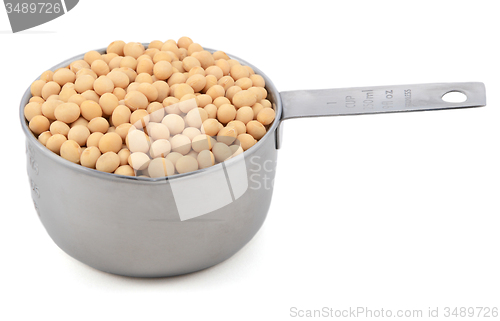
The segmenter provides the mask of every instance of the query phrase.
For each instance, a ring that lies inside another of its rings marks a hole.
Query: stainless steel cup
[[[234,56],[230,56],[253,69],[265,79],[268,96],[276,112],[276,119],[260,141],[242,154],[214,166],[194,172],[158,179],[123,176],[101,172],[72,163],[53,153],[41,144],[30,131],[22,111],[31,96],[29,88],[23,96],[20,106],[20,120],[26,139],[27,167],[34,206],[42,223],[55,243],[70,256],[96,269],[115,274],[137,277],[162,277],[184,274],[204,269],[228,259],[252,239],[265,220],[271,201],[273,189],[271,182],[274,178],[277,154],[282,138],[282,121],[289,118],[412,111],[485,106],[485,89],[483,83],[459,83],[429,84],[279,92],[268,77],[254,66]],[[452,91],[459,91],[467,96],[466,102],[452,103],[443,101],[441,96]],[[83,58],[83,54],[54,66],[52,70],[66,66],[72,61]]]

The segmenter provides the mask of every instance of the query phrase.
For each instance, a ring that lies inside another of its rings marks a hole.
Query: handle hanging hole
[[[458,91],[449,91],[442,96],[442,100],[446,102],[455,103],[461,103],[466,101],[467,99],[467,95],[462,92]]]

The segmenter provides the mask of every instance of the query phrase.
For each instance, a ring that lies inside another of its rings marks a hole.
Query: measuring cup
[[[41,144],[28,128],[23,111],[31,96],[29,87],[22,98],[19,112],[22,128],[26,136],[27,168],[33,203],[40,220],[53,241],[70,256],[96,269],[115,274],[137,277],[163,277],[184,274],[204,269],[228,259],[250,241],[264,222],[271,202],[273,187],[269,182],[274,181],[277,153],[283,138],[281,122],[291,118],[418,111],[485,106],[485,84],[474,82],[383,86],[339,89],[305,90],[279,92],[269,78],[256,67],[236,57],[228,56],[250,66],[265,79],[268,98],[276,112],[276,119],[269,127],[265,136],[245,152],[214,166],[189,173],[154,179],[150,178],[124,176],[101,172],[72,163],[55,154]],[[460,104],[442,101],[443,95],[455,91],[465,94],[468,98]],[[69,65],[74,60],[83,59],[83,54],[54,66],[52,70]]]

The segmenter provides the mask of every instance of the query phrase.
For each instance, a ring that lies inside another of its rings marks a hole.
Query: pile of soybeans
[[[32,96],[24,109],[24,115],[31,131],[45,147],[69,161],[100,171],[121,175],[157,178],[190,172],[209,167],[235,156],[250,148],[263,137],[275,118],[275,112],[268,98],[263,77],[255,73],[251,67],[242,65],[221,51],[209,52],[186,36],[178,40],[154,41],[145,48],[141,43],[117,41],[111,43],[104,54],[94,51],[87,52],[82,60],[73,61],[69,66],[52,71],[46,71],[30,86]]]

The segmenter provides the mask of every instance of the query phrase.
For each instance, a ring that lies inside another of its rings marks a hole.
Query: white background
[[[363,307],[374,309],[420,309],[454,307],[500,307],[499,210],[500,155],[498,151],[500,134],[498,22],[496,1],[241,1],[139,1],[135,2],[82,0],[73,10],[58,19],[18,34],[12,34],[4,8],[0,8],[2,126],[0,143],[2,178],[0,235],[1,257],[2,320],[32,320],[44,317],[59,320],[290,320],[290,308],[307,309]],[[223,50],[249,61],[267,74],[279,90],[309,89],[435,82],[483,81],[487,87],[488,107],[434,112],[301,119],[287,121],[278,166],[273,199],[266,222],[253,240],[232,258],[208,270],[179,277],[159,279],[138,279],[114,276],[87,267],[62,252],[47,235],[34,210],[27,177],[24,138],[18,120],[18,104],[25,89],[45,70],[69,57],[108,45],[112,40],[141,41],[176,39],[185,35],[204,46]]]

